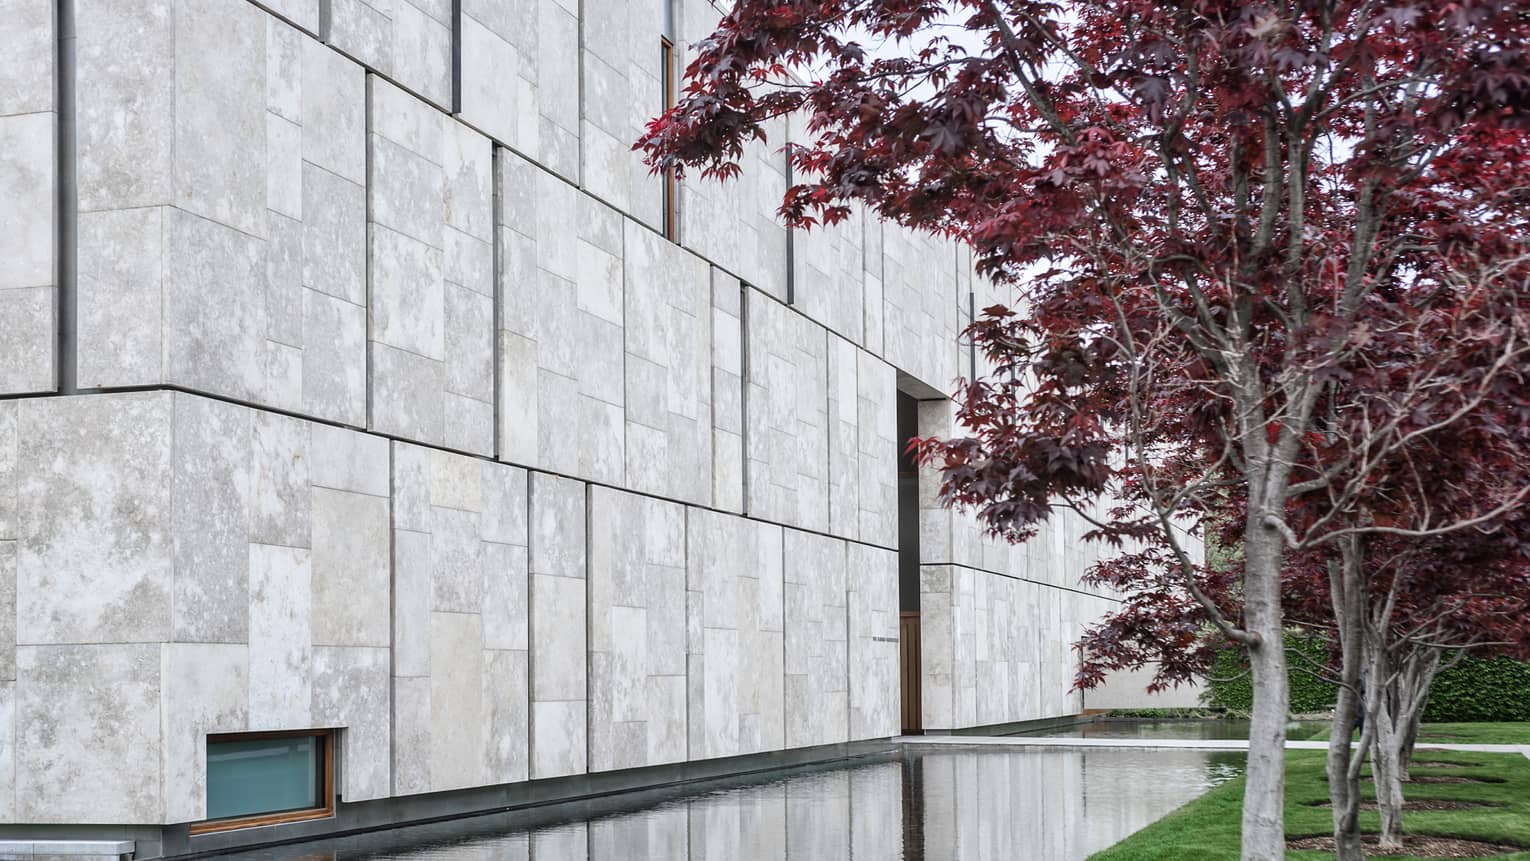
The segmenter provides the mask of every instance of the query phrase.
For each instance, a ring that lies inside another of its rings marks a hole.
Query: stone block
[[[415,94],[443,109],[451,108],[452,88],[451,55],[451,11],[435,3],[414,4],[406,0],[331,0],[329,43],[362,64],[395,80]]]
[[[0,7],[0,41],[8,46],[7,55],[0,63],[0,117],[54,111],[54,98],[56,15],[54,5],[46,0],[5,0]]]
[[[387,648],[316,646],[313,651],[311,716],[315,726],[340,727],[339,754],[346,766],[340,776],[338,792],[346,802],[388,797],[391,783],[391,736],[389,712],[389,661]]]
[[[625,222],[624,254],[626,383],[627,400],[627,485],[635,490],[699,504],[711,503],[712,430],[711,425],[711,281],[707,263],[631,220]]]
[[[625,480],[626,375],[624,367],[622,218],[614,211],[594,201],[559,178],[504,150],[498,159],[499,223],[497,246],[501,263],[497,288],[500,302],[499,414],[503,459],[621,486]]]
[[[405,793],[442,791],[525,779],[527,771],[528,639],[525,472],[461,455],[394,442],[392,487],[394,492],[393,711],[398,740],[394,747],[395,789]],[[492,541],[498,537],[520,538],[519,545]]]
[[[676,504],[598,487],[591,491],[589,582],[589,753],[591,770],[599,771],[680,761],[686,757],[685,700],[686,645],[684,508]]]
[[[388,82],[373,78],[369,90],[372,132],[368,139],[372,181],[368,191],[371,223],[370,270],[371,428],[408,439],[486,455],[493,452],[493,363],[492,264],[492,159],[490,141]]]
[[[855,543],[848,543],[846,568],[848,619],[849,736],[851,740],[895,736],[901,731],[898,559],[897,552]]]
[[[174,5],[87,4],[79,10],[79,382],[83,387],[172,385],[350,424],[363,423],[365,255],[365,84],[362,69],[280,20],[241,0],[178,0]],[[351,311],[314,301],[304,287],[348,301]]]
[[[248,726],[248,685],[249,653],[245,644],[164,644],[161,653],[160,710],[163,722],[164,793],[164,820],[172,823],[206,819],[206,734],[239,731]]]
[[[250,477],[252,411],[244,407],[198,397],[174,395],[174,464],[171,483],[171,532],[174,546],[173,637],[176,642],[207,643],[246,643],[249,637],[249,593]]]
[[[17,583],[18,642],[23,644],[160,642],[171,640],[172,565],[174,538],[170,532],[172,462],[170,444],[173,397],[166,392],[20,402],[18,420],[17,498],[37,501],[19,508]]]
[[[15,724],[16,819],[33,824],[74,824],[84,822],[161,822],[165,811],[161,755],[161,646],[153,643],[92,645],[26,645],[18,647]]]
[[[390,602],[388,546],[389,505],[385,498],[315,487],[313,491],[313,552],[312,587],[314,644],[328,646],[366,646],[386,648],[390,643]]]
[[[748,511],[755,516],[802,528],[826,530],[829,522],[828,448],[827,335],[824,329],[753,289],[746,298],[747,379],[746,446],[748,477]]]
[[[785,681],[785,738],[787,748],[842,742],[848,739],[849,700],[846,568],[846,546],[842,540],[788,529],[784,531]]]
[[[582,184],[598,197],[655,229],[662,221],[661,182],[642,161],[641,154],[631,151],[631,142],[639,138],[652,114],[663,102],[660,39],[666,16],[659,0],[624,2],[618,0],[591,0],[581,8],[583,25],[581,58],[583,94],[581,130]]]
[[[780,527],[724,514],[689,508],[687,515],[687,624],[689,756],[694,759],[752,753],[783,748],[783,585],[782,532]]]
[[[0,393],[13,394],[48,391],[54,388],[54,318],[55,216],[56,204],[55,113],[44,112],[7,116],[0,109]],[[4,76],[11,60],[0,61],[0,77]],[[4,83],[0,81],[0,105],[4,102]],[[30,10],[18,9],[18,15],[31,16]],[[28,25],[21,36],[32,31]]]
[[[304,548],[249,544],[250,588],[248,662],[248,729],[271,730],[311,726],[312,614],[312,579],[311,552]]]

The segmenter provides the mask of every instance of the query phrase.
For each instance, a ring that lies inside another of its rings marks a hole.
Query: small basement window
[[[206,753],[206,784],[207,820],[190,826],[192,834],[301,821],[334,815],[334,739],[332,731],[301,731],[208,735]]]

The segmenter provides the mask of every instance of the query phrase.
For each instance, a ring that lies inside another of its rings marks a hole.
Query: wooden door
[[[920,616],[918,612],[900,612],[900,675],[902,730],[904,734],[922,734],[922,704],[921,691],[922,665],[920,635]]]

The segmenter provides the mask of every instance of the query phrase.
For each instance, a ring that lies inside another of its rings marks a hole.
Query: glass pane
[[[322,741],[314,736],[289,737],[253,740],[223,741],[209,740],[207,750],[207,818],[216,819],[322,807],[318,792],[320,761]]]

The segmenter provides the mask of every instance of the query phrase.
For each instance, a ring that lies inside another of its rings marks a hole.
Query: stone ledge
[[[104,840],[84,841],[49,840],[24,841],[18,840],[0,840],[0,859],[77,858],[117,858],[134,855],[136,846],[135,841]]]

